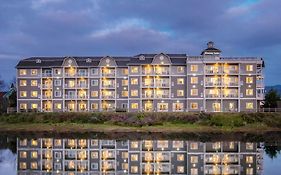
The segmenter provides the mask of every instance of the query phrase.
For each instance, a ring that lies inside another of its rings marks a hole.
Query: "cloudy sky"
[[[7,82],[15,76],[14,67],[19,59],[31,56],[55,56],[100,55],[135,55],[139,53],[157,53],[161,52],[178,53],[186,53],[190,55],[199,55],[202,49],[206,47],[206,43],[211,40],[215,42],[217,47],[223,51],[223,56],[262,56],[266,62],[266,81],[267,85],[281,84],[281,18],[281,0],[145,0],[0,0],[0,74]]]

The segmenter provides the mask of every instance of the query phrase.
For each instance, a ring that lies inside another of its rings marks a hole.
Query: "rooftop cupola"
[[[218,49],[214,47],[214,42],[211,41],[207,43],[207,47],[206,49],[202,51],[201,55],[205,58],[212,58],[219,59],[220,57],[221,50]]]

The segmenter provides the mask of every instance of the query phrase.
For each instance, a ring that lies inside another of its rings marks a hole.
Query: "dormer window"
[[[40,59],[36,59],[36,63],[41,63],[41,60]]]
[[[87,58],[86,61],[87,63],[91,63],[93,61],[89,58]]]
[[[145,60],[145,56],[144,55],[140,55],[142,56],[139,56],[139,60]]]

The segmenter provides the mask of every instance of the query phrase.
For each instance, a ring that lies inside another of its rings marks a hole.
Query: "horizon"
[[[222,50],[222,56],[261,57],[265,60],[265,86],[279,85],[281,82],[279,77],[281,73],[280,69],[281,63],[278,59],[281,55],[281,23],[279,19],[281,2],[277,0],[215,0],[210,3],[201,3],[195,0],[187,1],[182,0],[174,1],[164,1],[156,0],[152,2],[147,0],[135,1],[126,0],[116,1],[87,0],[83,1],[53,0],[30,0],[20,1],[13,0],[0,2],[0,36],[1,40],[0,47],[0,77],[9,83],[15,76],[16,72],[15,67],[20,59],[35,56],[69,56],[73,55],[80,56],[112,56],[116,55],[123,56],[131,56],[143,53],[181,53],[189,55],[200,55],[201,51],[206,48],[207,41],[214,41],[216,47]]]

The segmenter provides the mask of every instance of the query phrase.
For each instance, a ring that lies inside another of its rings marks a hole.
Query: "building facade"
[[[254,57],[223,57],[220,50],[215,48],[213,42],[209,42],[207,49],[203,50],[200,56],[188,56],[185,54],[141,54],[131,57],[112,57],[108,56],[102,57],[33,57],[21,60],[16,67],[17,71],[18,105],[18,111],[26,111],[33,110],[45,112],[88,111],[123,111],[134,112],[138,111],[151,112],[170,112],[193,111],[218,112],[237,112],[244,111],[249,112],[258,111],[261,103],[264,98],[264,78],[263,74],[264,62],[262,58]]]
[[[86,175],[103,175],[150,174],[161,174],[184,175],[182,174],[197,175],[225,174],[240,175],[261,175],[263,168],[263,143],[231,141],[204,142],[180,140],[104,140],[92,139],[42,138],[26,139],[22,138],[17,140],[17,165],[18,175],[35,174],[64,174],[71,175],[75,174]]]

